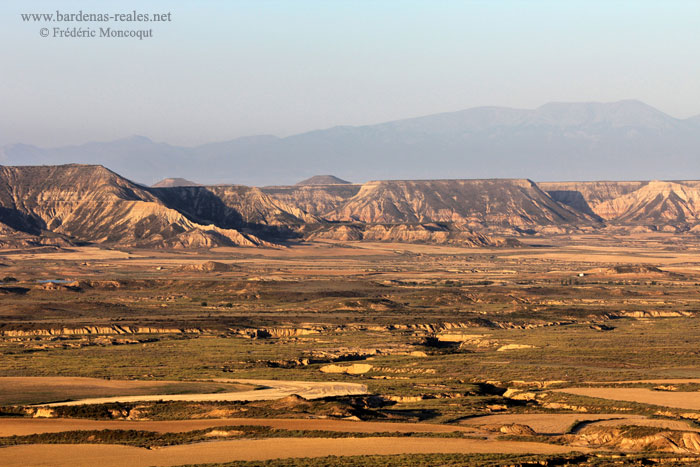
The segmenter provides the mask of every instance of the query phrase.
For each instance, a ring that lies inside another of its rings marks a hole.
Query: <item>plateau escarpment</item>
[[[67,165],[63,166],[0,167],[0,221],[22,234],[45,237],[58,236],[70,241],[151,247],[206,247],[223,245],[253,246],[267,244],[264,240],[250,233],[245,233],[226,225],[220,226],[215,223],[202,223],[182,212],[169,206],[158,197],[157,191],[135,184],[101,166]]]
[[[645,226],[653,230],[687,230],[700,225],[700,184],[696,181],[638,181],[636,182],[556,182],[539,184],[556,200],[579,210],[588,209],[611,225],[624,226]]]
[[[337,185],[282,186],[262,187],[263,192],[276,199],[287,204],[295,206],[314,216],[322,217],[341,206],[358,193],[363,185]]]
[[[381,181],[364,184],[357,195],[325,216],[331,221],[357,221],[367,223],[413,223],[448,222],[483,229],[491,227],[502,228],[528,228],[551,225],[595,225],[601,223],[597,217],[576,210],[553,199],[530,180],[488,180]]]
[[[315,240],[418,242],[471,246],[516,244],[503,237],[592,231],[608,227],[638,231],[700,231],[700,182],[683,181],[619,182],[550,182],[538,184],[526,179],[372,181],[361,185],[334,183],[259,188],[239,185],[147,187],[136,184],[101,166],[71,164],[63,166],[0,167],[0,247],[15,247],[88,243],[155,248],[206,248],[218,246],[269,246],[300,239]],[[318,183],[336,180],[325,176]]]
[[[179,187],[155,189],[153,191],[166,205],[202,223],[212,224],[225,228],[230,228],[276,240],[282,240],[298,236],[294,232],[294,228],[307,223],[318,223],[320,220],[302,209],[271,197],[258,188],[235,185],[223,185],[206,187]]]

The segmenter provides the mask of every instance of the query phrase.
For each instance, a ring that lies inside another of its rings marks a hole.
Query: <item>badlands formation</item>
[[[525,179],[443,180],[382,180],[356,185],[326,174],[289,186],[200,185],[176,178],[147,188],[100,166],[75,165],[0,167],[0,465],[87,465],[365,466],[700,465],[700,365],[697,358],[700,329],[700,181],[536,182]]]
[[[191,248],[225,246],[278,246],[312,239],[449,244],[468,246],[492,246],[515,245],[519,239],[539,235],[607,231],[635,233],[664,231],[697,233],[700,229],[700,182],[686,181],[612,182],[557,182],[537,183],[526,179],[377,181],[355,186],[332,176],[314,177],[295,186],[262,188],[237,185],[199,186],[183,179],[167,179],[153,187],[138,185],[101,166],[66,165],[52,166],[0,167],[0,244],[7,246],[93,244],[156,248]]]

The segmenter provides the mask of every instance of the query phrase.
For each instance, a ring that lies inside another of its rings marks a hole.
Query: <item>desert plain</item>
[[[83,246],[3,249],[0,393],[0,457],[3,465],[496,465],[629,464],[692,465],[700,461],[700,374],[697,315],[700,296],[698,246],[692,237],[662,232],[629,235],[620,240],[595,233],[522,239],[517,247],[481,248],[446,245],[320,240],[285,247],[256,249],[229,247],[177,251]]]

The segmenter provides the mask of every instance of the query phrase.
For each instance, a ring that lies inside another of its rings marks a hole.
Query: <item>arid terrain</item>
[[[157,189],[137,185],[99,166],[0,167],[0,465],[241,465],[393,465],[697,465],[700,461],[700,321],[700,194],[698,182],[615,182],[537,183],[526,180],[389,181],[353,185],[328,176],[290,187],[194,186],[176,180]]]

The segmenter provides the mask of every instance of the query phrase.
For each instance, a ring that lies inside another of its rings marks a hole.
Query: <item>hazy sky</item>
[[[550,101],[610,101],[636,98],[681,119],[700,113],[700,1],[608,1],[504,1],[261,0],[241,1],[4,1],[0,5],[0,145],[19,142],[47,146],[115,139],[136,134],[175,144],[190,145],[256,134],[285,135],[338,125],[359,125],[486,105],[533,108]],[[23,22],[19,13],[76,13],[82,9],[84,13],[172,12],[171,23],[65,23]],[[153,29],[153,39],[40,37],[41,27]]]

